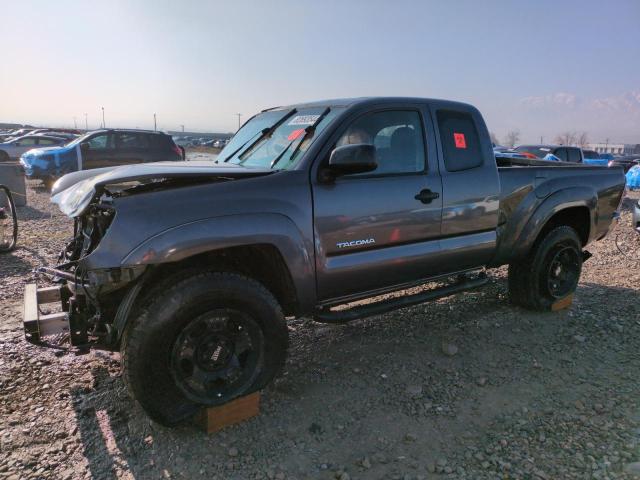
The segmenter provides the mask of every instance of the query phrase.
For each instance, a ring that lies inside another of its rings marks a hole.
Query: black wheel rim
[[[568,246],[564,246],[557,250],[550,261],[547,273],[547,288],[548,292],[552,297],[557,299],[565,297],[574,290],[577,285],[579,278],[581,266],[579,253],[574,247]]]
[[[208,312],[188,323],[175,340],[172,352],[171,366],[173,375],[177,385],[191,400],[205,404],[221,404],[246,392],[259,373],[263,359],[264,342],[262,332],[255,320],[245,313],[231,309],[219,309]]]

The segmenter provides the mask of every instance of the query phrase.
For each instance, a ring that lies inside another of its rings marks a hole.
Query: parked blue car
[[[81,169],[78,160],[81,155],[79,151],[81,137],[61,147],[38,148],[27,151],[20,158],[20,162],[25,171],[25,175],[30,178],[43,180],[46,183],[52,183],[61,176],[67,173]]]
[[[26,176],[33,179],[40,179],[50,187],[61,176],[74,171],[122,165],[162,161],[184,161],[184,153],[173,141],[171,136],[160,132],[128,129],[104,129],[90,132],[61,147],[33,149],[26,152],[20,157],[20,162],[24,169]]]

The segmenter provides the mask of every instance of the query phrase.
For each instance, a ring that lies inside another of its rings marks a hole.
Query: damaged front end
[[[73,239],[67,244],[61,253],[56,267],[39,267],[36,272],[54,282],[54,286],[40,288],[35,284],[26,285],[24,299],[24,327],[26,340],[37,345],[58,348],[73,348],[79,353],[85,353],[92,347],[112,350],[118,337],[112,325],[116,306],[124,295],[121,291],[141,276],[146,267],[140,266],[93,269],[88,269],[84,260],[94,251],[108,230],[116,215],[112,202],[112,193],[102,189],[99,194],[93,191],[88,204],[78,211],[77,201],[82,199],[76,195],[75,200],[76,205],[70,205],[69,199],[59,206],[69,214],[75,214]]]
[[[75,221],[73,238],[63,250],[56,266],[38,268],[38,273],[48,278],[54,287],[40,288],[34,284],[26,286],[24,302],[24,326],[27,340],[40,345],[49,346],[70,345],[78,351],[86,351],[91,347],[110,350],[117,349],[128,318],[143,284],[162,259],[152,258],[128,265],[126,257],[131,251],[146,240],[191,218],[196,220],[212,214],[209,204],[191,198],[191,187],[274,174],[271,169],[247,168],[237,165],[214,165],[209,162],[157,162],[146,164],[73,172],[59,179],[53,187],[51,200],[59,206],[60,210]],[[182,198],[164,219],[157,206],[174,200],[177,195]],[[185,205],[202,205],[201,211],[192,215],[180,209]],[[167,190],[176,194],[162,195]],[[145,196],[159,202],[145,200]]]

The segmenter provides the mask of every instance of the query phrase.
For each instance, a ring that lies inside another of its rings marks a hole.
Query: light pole
[[[157,129],[156,117],[156,113],[153,114],[154,120],[154,131],[158,130]]]
[[[101,107],[102,111],[102,127],[105,128],[106,128],[105,118],[104,107]]]
[[[88,118],[87,113],[84,113],[85,121],[85,130],[88,131]]]
[[[182,133],[184,133],[184,125],[181,125]]]
[[[74,127],[77,131],[77,123],[75,115],[73,118],[74,123]]]
[[[238,130],[240,129],[241,125],[241,118],[242,114],[240,113],[235,114],[238,116]]]

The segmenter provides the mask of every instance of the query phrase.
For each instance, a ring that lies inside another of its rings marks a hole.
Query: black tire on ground
[[[0,151],[0,162],[5,162],[10,161],[10,158],[6,151]]]
[[[512,303],[533,310],[550,310],[553,304],[571,295],[575,292],[580,276],[582,264],[582,244],[576,231],[568,226],[559,226],[548,232],[536,242],[527,257],[509,265],[508,280],[509,295]]]
[[[172,281],[164,282],[149,295],[145,304],[131,320],[124,333],[121,348],[124,380],[133,396],[152,419],[163,425],[172,426],[190,418],[204,405],[220,404],[263,388],[276,376],[285,363],[288,346],[288,329],[280,306],[272,294],[257,281],[234,273],[207,272],[194,274],[186,278],[181,274]],[[237,380],[227,382],[227,391],[221,386],[226,380],[218,380],[219,372]]]

